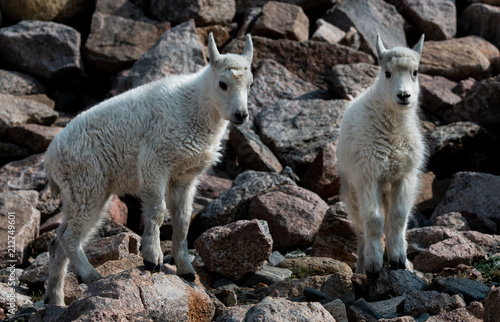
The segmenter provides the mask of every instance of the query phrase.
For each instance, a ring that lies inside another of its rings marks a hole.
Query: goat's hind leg
[[[191,217],[193,200],[196,189],[195,180],[185,185],[176,185],[169,187],[168,196],[168,206],[172,217],[173,225],[172,252],[172,256],[175,261],[177,269],[177,275],[189,281],[195,281],[195,274],[192,265],[189,260],[188,247],[186,238],[188,233]]]
[[[45,294],[44,303],[49,304],[63,306],[65,305],[64,300],[64,283],[67,265],[69,260],[57,237],[52,240],[49,246],[49,275],[47,287]]]

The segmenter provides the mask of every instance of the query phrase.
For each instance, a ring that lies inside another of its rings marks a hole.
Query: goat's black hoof
[[[372,271],[374,272],[367,271],[366,274],[367,278],[372,281],[374,281],[378,279],[380,275],[380,271]]]
[[[186,274],[180,275],[180,277],[190,282],[194,282],[196,278],[194,273],[188,273]]]
[[[390,263],[391,269],[395,270],[400,269],[406,270],[406,266],[404,262],[400,261],[391,261]]]
[[[46,296],[44,299],[44,304],[50,304],[50,298],[51,300],[50,296]]]
[[[140,245],[139,250],[140,251],[142,251],[142,245]]]
[[[157,266],[156,264],[146,260],[144,260],[145,269],[149,271],[159,271],[161,267],[160,267],[159,263]]]
[[[175,260],[173,256],[171,258],[170,256],[169,264],[171,265],[175,265]]]
[[[80,284],[84,283],[84,281],[81,276],[77,275],[76,278],[77,276],[77,280],[78,284]]]

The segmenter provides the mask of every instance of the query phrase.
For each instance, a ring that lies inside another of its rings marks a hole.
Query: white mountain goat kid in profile
[[[167,205],[173,222],[172,255],[177,267],[177,275],[194,282],[195,274],[189,259],[186,239],[192,211],[192,203],[196,188],[197,176],[221,157],[219,152],[220,141],[229,121],[237,126],[248,121],[247,98],[249,89],[253,81],[251,70],[253,47],[251,37],[247,35],[245,48],[242,55],[228,54],[220,56],[211,33],[208,44],[210,64],[197,73],[186,75],[169,76],[129,91],[103,102],[78,116],[53,140],[46,153],[45,167],[52,191],[60,193],[65,216],[50,247],[49,277],[45,300],[49,304],[64,305],[64,282],[65,270],[69,259],[77,275],[88,285],[102,277],[89,262],[81,248],[102,217],[103,208],[112,194],[134,194],[142,200],[145,227],[142,242],[142,255],[147,270],[157,270],[163,262],[163,256],[160,246],[159,228],[163,221]]]
[[[417,72],[423,47],[424,34],[413,50],[401,47],[385,50],[379,35],[377,39],[377,50],[381,70],[374,84],[353,101],[347,109],[342,120],[337,149],[338,169],[341,182],[341,193],[358,239],[356,273],[366,273],[371,280],[377,278],[383,264],[383,250],[381,239],[385,233],[386,254],[392,269],[405,269],[407,265],[405,235],[407,220],[419,191],[419,175],[424,164],[426,153],[424,140],[419,127],[419,86]]]

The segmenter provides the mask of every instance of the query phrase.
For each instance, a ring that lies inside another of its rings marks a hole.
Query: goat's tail
[[[56,182],[54,180],[52,174],[50,160],[48,157],[48,152],[47,154],[44,161],[44,166],[49,185],[51,192],[51,193],[54,197],[60,194],[60,188]]]

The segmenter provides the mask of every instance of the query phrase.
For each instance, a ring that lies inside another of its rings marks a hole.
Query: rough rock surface
[[[34,77],[24,73],[13,71],[6,70],[0,69],[0,93],[4,94],[17,95],[28,95],[45,93],[46,89],[43,83]]]
[[[273,245],[273,240],[269,232],[266,221],[252,220],[250,221],[237,221],[228,225],[215,227],[208,230],[199,237],[195,242],[195,246],[207,268],[212,271],[219,273],[226,277],[237,281],[246,275],[254,272],[261,268],[265,261],[271,253]],[[252,248],[247,246],[252,244]]]
[[[355,64],[339,64],[333,67],[329,76],[325,81],[328,83],[329,91],[339,98],[352,100],[373,84],[380,70],[380,67],[375,65],[364,63],[359,63]]]
[[[81,60],[80,47],[81,40],[79,32],[72,28],[58,23],[31,20],[29,21],[23,21],[15,25],[0,30],[0,57],[9,63],[27,72],[50,79],[70,76],[81,75],[83,66]]]
[[[285,299],[269,297],[267,297],[259,303],[251,308],[245,315],[245,320],[252,321],[289,321],[293,320],[302,321],[315,321],[322,322],[335,321],[328,311],[325,310],[321,304],[312,302],[300,303],[290,301]]]
[[[220,23],[225,24],[231,22],[236,12],[236,7],[235,0],[224,0],[221,4],[221,2],[197,0],[176,0],[172,1],[152,0],[149,5],[149,11],[154,18],[163,21],[168,21],[175,24],[183,22],[189,19],[194,19],[198,26],[211,25]]]

